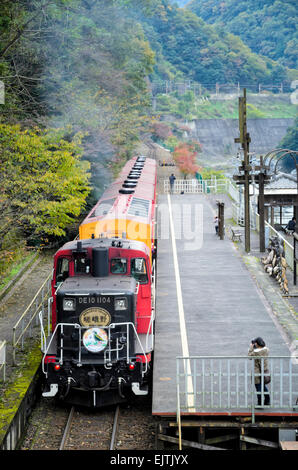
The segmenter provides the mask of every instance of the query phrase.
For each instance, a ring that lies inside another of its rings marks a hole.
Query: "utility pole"
[[[233,140],[237,143],[241,143],[244,156],[244,160],[242,162],[242,166],[239,167],[239,171],[245,173],[242,175],[234,176],[234,179],[240,184],[244,184],[244,200],[245,222],[245,251],[250,253],[250,204],[249,187],[251,179],[250,172],[251,168],[249,160],[249,144],[251,141],[249,134],[247,131],[246,108],[246,88],[243,89],[244,96],[239,98],[239,125],[240,137]]]
[[[261,167],[259,175],[259,195],[258,199],[259,205],[259,238],[260,252],[265,252],[265,224],[264,203],[264,185],[265,175],[263,171],[262,172],[263,162],[263,158],[264,157],[260,156],[260,167]]]

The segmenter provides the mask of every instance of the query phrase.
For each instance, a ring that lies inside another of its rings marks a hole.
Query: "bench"
[[[241,242],[241,240],[242,232],[238,230],[236,230],[230,227],[231,232],[232,236],[232,241],[237,241],[237,240]]]

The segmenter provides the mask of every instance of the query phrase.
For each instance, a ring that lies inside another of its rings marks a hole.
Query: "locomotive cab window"
[[[68,276],[69,278],[69,260],[66,258],[59,258],[57,263],[56,276],[56,284],[63,282]]]
[[[134,278],[141,284],[145,284],[148,282],[148,278],[146,266],[146,262],[144,258],[133,258],[131,261],[131,273]]]
[[[84,256],[79,256],[75,258],[74,263],[74,270],[76,274],[89,274],[90,272],[90,260]]]
[[[111,259],[111,273],[114,274],[125,274],[127,271],[127,259],[123,258],[113,258],[115,259]]]

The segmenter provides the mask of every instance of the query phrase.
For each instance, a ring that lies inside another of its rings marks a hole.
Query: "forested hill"
[[[297,59],[298,42],[297,19],[297,0],[192,0],[185,6],[195,13],[208,23],[212,24],[226,32],[232,33],[240,37],[246,45],[250,47],[252,51],[278,61],[282,64],[290,68],[298,68]]]
[[[191,79],[203,84],[228,83],[279,83],[290,78],[291,72],[282,64],[255,54],[238,37],[206,23],[193,12],[164,0],[1,0],[0,25],[0,80],[5,86],[4,98],[0,95],[0,185],[0,276],[6,268],[8,259],[23,258],[23,247],[27,244],[48,244],[69,235],[69,228],[101,193],[112,170],[116,171],[131,157],[138,143],[151,135],[155,116],[151,106],[150,83],[154,80]],[[91,190],[97,192],[90,197]]]
[[[219,29],[206,23],[190,10],[179,8],[166,0],[155,0],[156,7],[152,9],[151,16],[139,18],[144,24],[145,32],[151,46],[156,53],[156,71],[159,76],[168,71],[166,65],[169,64],[186,77],[202,83],[254,83],[258,82],[267,83],[279,83],[289,79],[287,68],[272,60],[253,53],[245,43],[237,36]]]

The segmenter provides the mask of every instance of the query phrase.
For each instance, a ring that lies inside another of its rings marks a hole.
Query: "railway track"
[[[153,450],[155,443],[155,421],[152,415],[151,400],[147,398],[138,403],[122,405],[118,409],[114,407],[96,410],[75,407],[71,410],[61,405],[41,400],[33,411],[26,429],[20,449],[25,450],[100,450]]]
[[[119,405],[113,410],[105,410],[97,412],[82,411],[72,407],[69,414],[62,438],[60,445],[59,450],[114,450],[116,446],[120,411]]]

